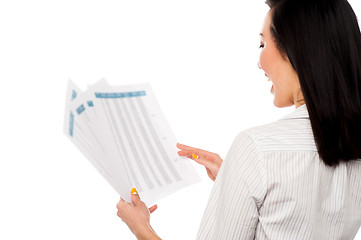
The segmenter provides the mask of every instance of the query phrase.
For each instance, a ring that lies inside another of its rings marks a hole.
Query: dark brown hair
[[[361,158],[361,35],[355,14],[346,0],[267,0],[266,2],[271,8],[271,34],[282,54],[286,54],[298,75],[302,92],[309,114],[314,137],[320,158],[329,166],[336,166],[340,163]]]

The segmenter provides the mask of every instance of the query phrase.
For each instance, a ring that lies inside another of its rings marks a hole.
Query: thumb
[[[137,205],[141,202],[140,197],[136,189],[134,188],[132,188],[131,193],[131,199],[133,204],[136,205]]]

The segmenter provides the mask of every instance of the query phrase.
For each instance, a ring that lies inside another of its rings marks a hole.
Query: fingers
[[[183,151],[192,151],[194,153],[198,152],[198,153],[202,151],[205,151],[200,149],[199,149],[185,145],[178,143],[177,144],[177,148],[181,149]]]
[[[178,155],[181,156],[185,156],[189,158],[194,160],[198,159],[202,157],[203,158],[207,158],[209,154],[207,155],[206,151],[201,150],[202,151],[200,151],[194,150],[180,150],[182,151],[178,151]]]
[[[119,201],[116,206],[119,210],[121,208],[122,204],[126,203],[125,202],[121,197]]]
[[[131,192],[131,197],[132,203],[136,206],[142,202],[138,193],[134,187]]]
[[[179,156],[183,156],[192,157],[192,154],[195,154],[199,156],[199,157],[203,157],[213,159],[215,159],[220,156],[219,155],[215,153],[200,149],[188,146],[178,143],[177,142],[177,147],[182,150],[180,151],[178,151]]]
[[[215,181],[216,178],[214,174],[207,168],[206,167],[207,174],[209,178],[213,181]]]
[[[200,154],[196,152],[192,151],[179,151],[178,154],[180,156],[184,156],[188,157],[188,158],[193,160],[202,165],[206,166],[210,166],[212,163],[212,158],[207,155]],[[197,158],[194,157],[194,153],[197,154]]]
[[[118,210],[117,212],[117,216],[120,217],[121,217],[121,213],[124,208],[125,207],[127,203],[121,198],[120,199],[116,206]]]
[[[188,148],[190,147],[179,143],[178,142],[176,146],[178,147],[176,148],[183,149]]]
[[[201,155],[207,153],[207,151],[200,149],[188,146],[178,143],[177,142],[177,147],[183,151],[188,151],[186,152],[191,151],[193,153],[198,154],[196,155]]]
[[[207,168],[208,169],[213,169],[215,165],[214,164],[213,162],[209,161],[208,161],[205,159],[201,157],[197,158],[198,159],[191,157],[187,157],[193,160],[199,164]]]
[[[136,206],[144,202],[141,201],[141,200],[139,195],[136,189],[134,187],[131,191],[131,199],[132,203]],[[116,206],[119,210],[126,205],[132,205],[127,202],[125,202],[121,197],[120,200],[117,204]]]
[[[149,208],[149,212],[152,213],[157,209],[157,205],[153,205],[153,206]]]
[[[202,156],[206,156],[204,154],[200,154],[199,152],[197,153],[196,151],[184,150],[180,150],[182,151],[178,151],[178,155],[181,156],[186,156],[190,158],[195,158],[194,155],[195,153],[198,157]]]

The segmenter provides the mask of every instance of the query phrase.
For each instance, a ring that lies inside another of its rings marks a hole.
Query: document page
[[[69,81],[65,114],[64,129],[65,134],[118,193],[125,200],[130,202],[130,189],[135,187],[148,207],[159,199],[190,185],[201,181],[188,158],[178,156],[176,146],[177,142],[162,112],[154,94],[149,84],[140,84],[120,86],[110,86],[103,80],[89,87],[87,91],[81,92],[73,82]]]

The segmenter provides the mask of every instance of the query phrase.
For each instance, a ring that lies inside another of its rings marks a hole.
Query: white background
[[[158,0],[98,1],[92,0],[34,1],[2,0],[0,4],[0,77],[1,81],[0,106],[1,113],[0,136],[1,140],[0,165],[0,239],[134,239],[128,228],[116,215],[116,207],[119,197],[107,183],[64,135],[62,131],[66,84],[69,77],[83,88],[104,77],[113,85],[143,82],[151,83],[166,117],[179,142],[218,153],[224,158],[236,134],[247,128],[273,121],[294,110],[294,107],[278,109],[272,105],[273,97],[270,93],[270,85],[263,73],[257,66],[259,51],[259,33],[268,7],[262,1],[224,1],[202,0],[162,1]],[[203,181],[159,201],[157,211],[152,214],[151,223],[156,232],[164,239],[195,239],[198,228],[213,182],[207,178],[205,169],[194,164]],[[359,0],[350,1],[357,15],[361,18],[361,4]]]

